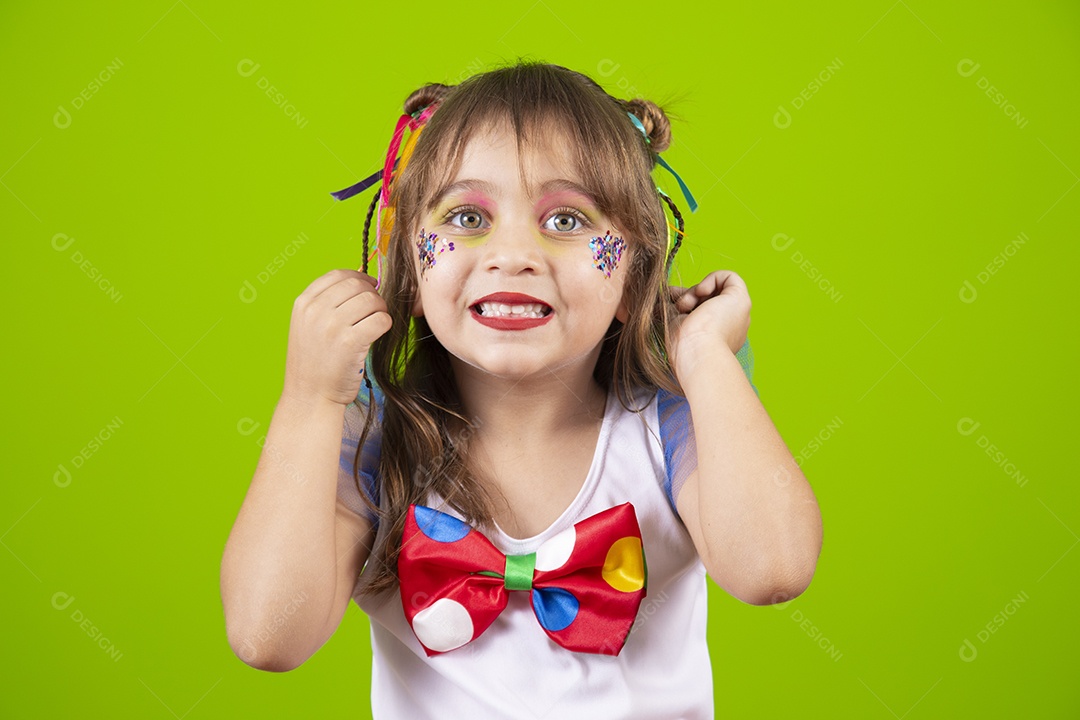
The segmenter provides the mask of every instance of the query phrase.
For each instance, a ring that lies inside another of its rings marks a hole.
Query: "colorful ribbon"
[[[681,177],[662,157],[659,153],[654,153],[659,164],[674,176],[687,202],[691,212],[697,212],[698,204],[692,195],[688,187]],[[628,111],[626,112],[634,124],[642,134],[649,145],[652,140],[648,137],[648,133],[641,121],[632,113]]]
[[[411,131],[415,131],[424,124],[435,110],[440,103],[436,102],[427,106],[413,115],[404,114],[399,118],[386,155],[382,176],[381,202],[384,207],[389,201],[389,187],[398,152],[406,127]]]
[[[621,652],[646,592],[647,572],[640,531],[633,505],[625,503],[588,517],[543,543],[534,554],[505,556],[481,533],[455,517],[424,506],[411,505],[407,513],[398,566],[401,601],[410,627],[429,657],[461,647],[481,635],[507,606],[510,591],[529,591],[533,611],[542,629],[556,644],[576,652],[617,655]]]
[[[351,186],[331,193],[335,199],[341,201],[357,195],[381,180],[375,246],[367,260],[377,256],[379,279],[376,284],[377,289],[381,283],[382,257],[386,251],[384,238],[388,238],[394,221],[394,214],[392,209],[388,207],[390,187],[395,171],[399,174],[405,168],[420,133],[428,120],[439,105],[437,101],[413,113],[401,115],[398,120],[384,159],[383,168]],[[398,156],[406,128],[412,132],[399,157]]]
[[[380,169],[361,181],[344,189],[330,193],[335,199],[341,201],[347,199],[364,191],[379,181],[383,174],[384,170]],[[395,161],[395,170],[398,163]]]

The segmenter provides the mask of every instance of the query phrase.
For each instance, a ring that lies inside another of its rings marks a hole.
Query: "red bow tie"
[[[398,565],[402,604],[407,621],[429,657],[460,647],[480,636],[507,605],[510,590],[531,590],[531,606],[543,630],[559,645],[572,651],[619,655],[646,592],[647,571],[639,526],[633,506],[626,502],[585,519],[545,542],[534,554],[505,556],[482,534],[455,517],[424,506],[411,505],[407,513]]]

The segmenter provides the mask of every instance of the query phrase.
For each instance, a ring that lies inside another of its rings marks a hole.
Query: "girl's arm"
[[[236,654],[249,665],[268,670],[288,670],[299,666],[321,646],[337,628],[373,540],[371,524],[338,502],[338,463],[346,443],[345,418],[354,419],[366,360],[371,344],[389,329],[392,322],[373,278],[355,270],[334,269],[313,281],[295,300],[290,322],[284,389],[273,416],[253,479],[225,548],[221,571],[221,590],[229,642]]]
[[[759,605],[783,602],[803,593],[813,577],[822,542],[821,517],[814,494],[758,398],[735,353],[746,343],[752,305],[746,284],[738,274],[727,269],[712,272],[691,288],[671,287],[676,316],[673,322],[669,356],[688,403],[695,440],[696,468],[687,477],[675,501],[677,509],[711,578],[731,595],[747,603]]]
[[[696,442],[697,470],[689,475],[677,498],[678,511],[712,580],[730,594],[748,604],[765,605],[792,599],[803,592],[812,580],[822,543],[821,517],[816,499],[808,483],[751,386],[739,362],[722,337],[680,348],[678,377],[689,402]]]
[[[374,533],[369,520],[347,509],[337,498],[338,468],[346,414],[360,411],[323,398],[283,394],[276,407],[252,482],[226,544],[221,569],[221,588],[228,640],[237,656],[252,667],[282,672],[299,666],[328,640],[339,624],[348,605],[357,576],[367,558]]]

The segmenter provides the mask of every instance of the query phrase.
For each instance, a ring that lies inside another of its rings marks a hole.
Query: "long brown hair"
[[[555,128],[568,140],[579,178],[603,214],[615,221],[628,237],[629,268],[623,292],[629,315],[626,324],[614,320],[603,342],[593,376],[604,390],[614,389],[623,407],[639,413],[643,408],[630,408],[635,388],[661,388],[681,394],[666,353],[670,318],[676,313],[669,299],[667,277],[667,219],[651,173],[657,154],[671,145],[670,123],[662,108],[645,99],[617,100],[587,76],[556,65],[522,62],[476,75],[455,86],[429,84],[408,95],[403,110],[409,115],[435,102],[440,103],[417,140],[411,159],[391,184],[389,205],[395,215],[379,288],[392,319],[392,328],[371,346],[370,370],[384,397],[381,422],[381,454],[378,472],[381,509],[360,493],[388,528],[372,551],[363,573],[373,573],[359,592],[368,596],[396,586],[396,565],[407,509],[434,490],[477,528],[490,524],[493,498],[468,470],[469,440],[475,427],[464,412],[446,351],[431,332],[425,318],[410,315],[418,291],[411,234],[444,186],[453,181],[469,139],[480,129],[507,122],[516,136],[519,149]],[[359,488],[360,455],[377,415],[371,403],[357,450],[353,473]],[[626,114],[632,112],[648,132],[649,143]]]

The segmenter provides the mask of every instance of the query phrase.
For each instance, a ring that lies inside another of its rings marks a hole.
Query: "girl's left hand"
[[[678,376],[690,368],[701,351],[706,351],[721,341],[734,355],[746,342],[750,319],[751,300],[745,282],[734,271],[720,270],[709,274],[700,282],[689,289],[671,285],[671,297],[678,314],[671,322],[671,341],[668,349],[670,361]]]

